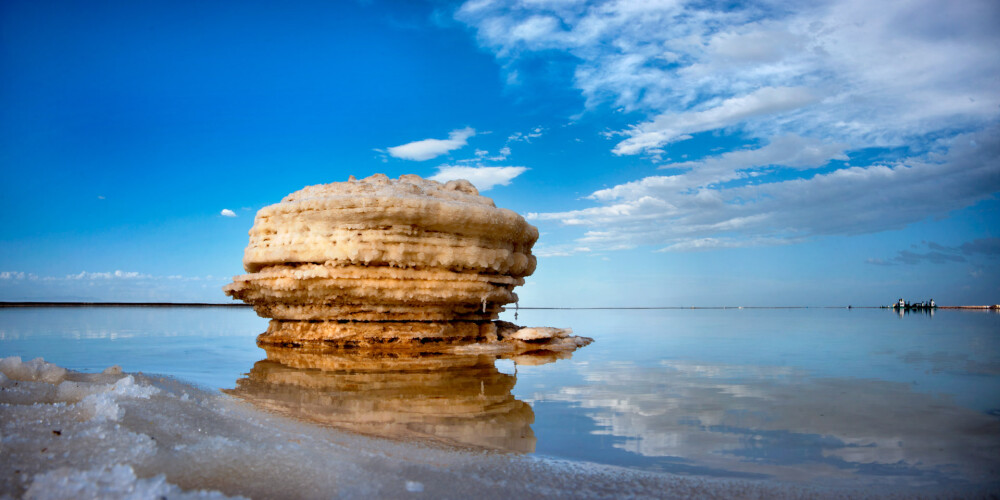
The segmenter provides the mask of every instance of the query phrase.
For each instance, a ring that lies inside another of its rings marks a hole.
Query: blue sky
[[[518,293],[524,306],[877,305],[902,297],[952,304],[1000,303],[1000,49],[1000,5],[990,0],[882,2],[839,0],[808,2],[615,1],[323,2],[62,2],[10,0],[0,6],[0,300],[226,301],[219,288],[241,270],[241,258],[255,211],[304,186],[382,173],[395,177],[408,172],[439,179],[467,177],[499,205],[525,214],[540,230],[538,271]]]

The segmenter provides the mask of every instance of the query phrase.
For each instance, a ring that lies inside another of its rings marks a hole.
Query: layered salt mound
[[[366,179],[306,187],[285,197],[281,203],[263,208],[257,214],[244,255],[244,267],[250,274],[238,276],[224,288],[226,294],[251,304],[261,316],[282,320],[396,321],[488,321],[496,318],[503,305],[517,301],[513,289],[535,270],[536,260],[530,251],[538,236],[537,229],[513,211],[497,208],[491,199],[481,196],[470,182],[461,179],[443,184],[407,174],[395,180],[378,173]]]

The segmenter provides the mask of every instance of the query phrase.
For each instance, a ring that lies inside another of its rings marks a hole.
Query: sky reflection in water
[[[491,356],[434,356],[390,358],[317,355],[285,350],[264,353],[252,341],[266,324],[245,309],[121,309],[0,309],[0,355],[41,356],[70,368],[92,371],[119,363],[125,370],[167,374],[208,387],[220,388],[265,408],[325,425],[400,439],[424,439],[456,446],[519,452],[691,475],[758,478],[811,483],[960,486],[994,484],[1000,455],[1000,314],[940,310],[936,315],[898,316],[886,310],[714,310],[580,311],[520,310],[519,325],[573,327],[576,334],[594,337],[597,342],[560,361],[518,357],[516,368]]]

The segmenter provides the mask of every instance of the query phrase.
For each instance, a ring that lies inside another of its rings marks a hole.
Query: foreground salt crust
[[[51,498],[253,498],[410,497],[416,495],[445,498],[496,497],[564,497],[619,498],[624,496],[706,498],[812,498],[825,492],[794,486],[760,482],[707,480],[652,474],[593,464],[539,459],[521,455],[464,451],[366,437],[300,423],[260,411],[226,395],[211,394],[174,380],[122,373],[116,366],[97,374],[73,373],[39,359],[27,362],[13,356],[0,361],[0,497]]]

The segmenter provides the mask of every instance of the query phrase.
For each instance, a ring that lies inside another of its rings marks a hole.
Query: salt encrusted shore
[[[935,497],[935,491],[847,488],[834,490],[766,481],[708,479],[651,473],[591,463],[536,458],[530,455],[473,451],[368,437],[295,421],[260,410],[231,396],[209,393],[172,379],[123,372],[115,366],[97,374],[74,373],[38,359],[26,362],[14,357],[0,360],[0,440],[3,462],[0,468],[0,497],[51,498],[169,498],[173,499],[378,497],[487,498],[534,497],[575,498],[906,498]],[[982,496],[991,492],[937,492],[937,496]]]

